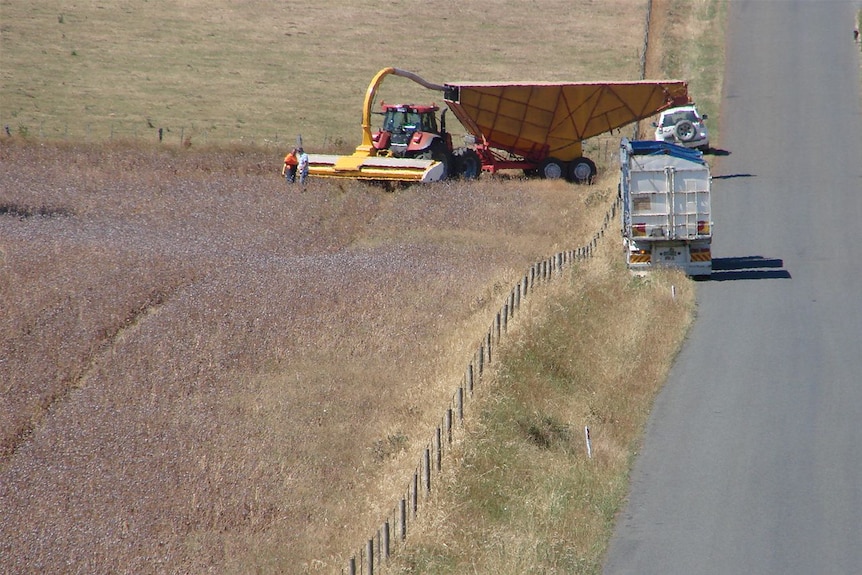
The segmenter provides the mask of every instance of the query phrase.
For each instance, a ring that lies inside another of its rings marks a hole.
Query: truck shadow
[[[705,155],[722,156],[728,156],[732,153],[730,151],[719,148],[714,148],[710,147],[707,151],[704,152]]]
[[[733,174],[721,175],[713,176],[713,179],[723,179],[746,178],[757,177],[753,174],[747,173],[736,173],[738,174]]]
[[[784,267],[783,259],[765,258],[761,256],[745,256],[743,257],[717,258],[713,259],[712,274],[703,280],[710,281],[747,280],[770,279],[791,279],[791,274]]]

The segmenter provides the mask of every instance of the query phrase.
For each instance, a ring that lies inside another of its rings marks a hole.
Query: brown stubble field
[[[511,286],[542,255],[587,242],[607,208],[612,186],[576,187],[564,183],[503,180],[407,188],[394,193],[351,182],[338,185],[313,180],[300,194],[274,175],[267,152],[198,151],[3,143],[0,220],[1,381],[0,550],[11,571],[160,572],[216,570],[242,572],[257,568],[332,569],[375,524],[407,483],[418,452],[455,388],[476,346]]]

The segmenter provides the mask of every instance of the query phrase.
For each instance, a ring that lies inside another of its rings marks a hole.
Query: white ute
[[[709,135],[708,130],[704,122],[708,116],[699,114],[695,105],[671,108],[661,113],[658,121],[652,124],[655,129],[655,140],[679,145],[689,148],[696,148],[705,152],[709,150]]]

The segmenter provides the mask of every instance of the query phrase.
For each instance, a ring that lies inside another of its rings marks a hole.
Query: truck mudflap
[[[309,175],[316,177],[360,179],[378,181],[432,182],[444,179],[446,174],[446,167],[442,163],[433,160],[415,159],[375,156],[357,154],[346,156],[315,154],[309,154]]]

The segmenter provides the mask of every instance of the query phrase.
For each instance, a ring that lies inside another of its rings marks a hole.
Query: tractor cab
[[[421,105],[403,104],[395,105],[382,103],[383,120],[381,129],[372,135],[372,141],[375,148],[380,151],[387,150],[389,154],[398,157],[405,157],[426,148],[435,137],[441,134],[437,121],[436,114],[440,107],[434,105]]]
[[[425,106],[403,105],[393,105],[383,104],[383,111],[384,117],[382,131],[393,133],[412,133],[416,131],[438,133],[436,113],[440,108],[435,105]]]

